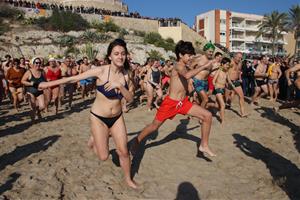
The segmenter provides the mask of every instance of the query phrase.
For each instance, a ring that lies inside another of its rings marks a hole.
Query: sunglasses
[[[41,62],[35,62],[35,64],[41,64]]]

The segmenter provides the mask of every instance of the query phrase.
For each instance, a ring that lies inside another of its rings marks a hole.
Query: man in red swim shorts
[[[132,144],[130,147],[130,151],[134,156],[138,149],[140,142],[146,137],[152,133],[156,130],[163,124],[165,120],[174,118],[178,114],[186,115],[187,114],[195,117],[202,121],[201,132],[201,143],[199,147],[199,151],[207,154],[210,156],[216,156],[209,148],[208,143],[212,120],[212,115],[210,112],[196,104],[192,104],[188,99],[186,95],[188,90],[188,80],[190,79],[201,71],[211,67],[213,61],[211,61],[204,65],[189,71],[187,69],[187,65],[190,61],[192,57],[195,53],[193,46],[191,42],[179,41],[175,47],[175,51],[177,59],[177,62],[173,69],[171,73],[170,82],[169,95],[165,97],[152,123],[144,128],[140,134],[134,139]]]

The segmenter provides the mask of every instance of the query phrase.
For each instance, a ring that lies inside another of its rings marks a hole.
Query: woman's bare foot
[[[249,116],[251,114],[247,113],[245,114],[240,114],[241,118],[244,118]]]
[[[210,150],[208,146],[206,147],[202,147],[200,144],[199,148],[199,152],[200,151],[203,153],[205,153],[212,157],[215,157],[217,155],[215,154]]]
[[[135,183],[136,182],[129,178],[125,180],[127,185],[132,188],[134,189],[138,189],[138,185]]]

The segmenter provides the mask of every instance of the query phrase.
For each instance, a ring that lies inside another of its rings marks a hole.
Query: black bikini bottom
[[[118,115],[114,117],[110,118],[103,117],[96,114],[91,111],[89,112],[96,117],[105,124],[107,124],[105,125],[109,128],[111,128],[117,120],[121,117],[122,113],[122,112]]]

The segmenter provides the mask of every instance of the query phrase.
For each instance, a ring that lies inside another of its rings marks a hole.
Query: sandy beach
[[[12,106],[5,102],[0,111],[0,199],[134,199],[283,199],[300,199],[300,109],[282,110],[277,114],[272,111],[271,103],[267,100],[262,100],[261,107],[252,107],[247,104],[247,110],[251,115],[246,118],[241,118],[237,115],[238,107],[236,100],[231,109],[225,111],[226,119],[225,125],[220,125],[219,121],[214,116],[210,140],[210,146],[217,153],[217,157],[209,159],[197,158],[197,145],[200,141],[200,124],[194,119],[189,119],[185,116],[178,116],[174,119],[166,122],[153,137],[149,138],[144,146],[133,160],[133,169],[134,179],[142,186],[137,190],[133,190],[124,185],[122,172],[118,164],[113,142],[110,138],[111,157],[105,162],[99,161],[86,145],[90,134],[89,113],[92,100],[75,100],[74,109],[70,111],[60,110],[58,115],[44,114],[44,119],[39,123],[31,125],[28,106],[24,107],[20,113],[14,114]],[[129,140],[138,134],[144,126],[152,121],[156,111],[147,112],[145,107],[139,106],[124,115],[128,132]]]

